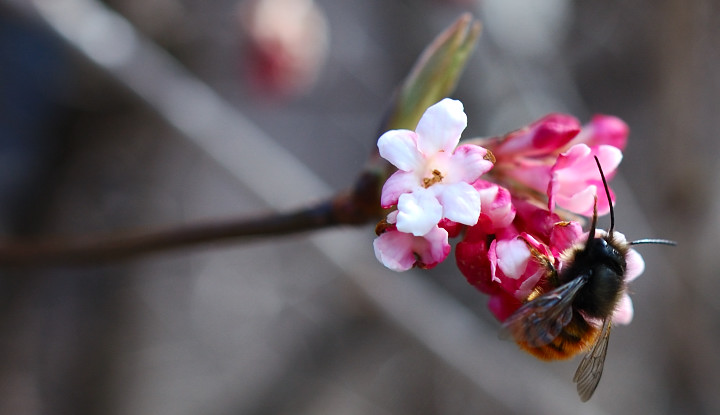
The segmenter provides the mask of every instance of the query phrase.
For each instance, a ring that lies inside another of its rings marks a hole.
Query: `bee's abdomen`
[[[557,337],[547,344],[539,347],[532,347],[526,342],[518,342],[520,347],[536,357],[543,360],[555,360],[568,359],[585,350],[594,344],[595,340],[598,335],[600,330],[593,325],[588,323],[582,315],[578,312],[574,311],[573,316],[570,322]]]

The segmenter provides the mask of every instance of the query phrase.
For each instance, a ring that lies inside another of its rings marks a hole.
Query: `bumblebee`
[[[588,237],[583,247],[574,249],[566,255],[566,265],[559,273],[549,261],[543,261],[548,268],[546,283],[534,291],[522,306],[511,315],[502,325],[502,336],[511,336],[521,348],[543,360],[567,359],[581,352],[586,352],[573,378],[579,395],[583,402],[591,398],[602,376],[610,336],[612,316],[626,287],[627,256],[631,245],[646,244],[675,245],[675,242],[661,239],[645,239],[629,242],[614,235],[614,210],[610,203],[610,227],[608,232],[596,230],[597,220],[597,198]],[[595,158],[608,200],[610,200],[610,193],[599,159]]]

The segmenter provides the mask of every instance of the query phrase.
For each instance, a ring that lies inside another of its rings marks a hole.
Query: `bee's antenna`
[[[652,244],[676,246],[677,242],[669,240],[663,239],[639,239],[641,240],[636,240],[628,243],[631,245]]]
[[[609,238],[612,238],[614,227],[614,211],[611,197],[609,187],[602,169],[601,165],[597,156],[594,156],[597,165],[600,173],[609,205],[610,211],[610,218],[611,222],[610,227],[608,233]],[[594,216],[593,221],[595,221],[597,213],[597,197],[595,201]]]
[[[588,236],[588,239],[586,243],[586,248],[590,246],[590,243],[595,237],[597,221],[597,195],[594,196],[594,200],[593,215],[591,225]]]

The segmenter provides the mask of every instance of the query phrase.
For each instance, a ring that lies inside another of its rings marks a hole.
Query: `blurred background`
[[[39,235],[75,235],[164,226],[300,207],[349,186],[373,149],[384,108],[423,47],[462,13],[468,10],[483,22],[484,32],[454,96],[463,101],[470,120],[464,137],[503,134],[554,110],[572,113],[585,122],[595,113],[617,114],[631,126],[631,139],[615,182],[617,227],[630,238],[657,237],[678,240],[679,247],[641,246],[647,272],[632,284],[636,320],[613,332],[602,382],[590,403],[580,405],[571,380],[578,361],[540,363],[497,336],[498,325],[486,309],[486,297],[469,286],[450,262],[430,272],[390,273],[377,264],[371,249],[372,227],[337,229],[240,245],[216,244],[102,266],[0,271],[0,414],[283,414],[720,413],[720,321],[718,237],[720,233],[720,142],[716,135],[720,92],[720,5],[715,1],[423,0],[1,0],[0,5],[0,226],[4,238]]]

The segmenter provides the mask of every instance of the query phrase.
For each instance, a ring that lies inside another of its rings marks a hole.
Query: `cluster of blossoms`
[[[501,322],[510,316],[544,280],[550,266],[562,271],[569,251],[585,243],[587,236],[579,222],[570,219],[575,215],[591,216],[597,199],[598,214],[607,214],[614,200],[607,200],[594,157],[598,158],[608,179],[613,177],[620,162],[628,134],[628,126],[617,117],[597,115],[584,127],[574,117],[563,114],[551,114],[523,128],[500,137],[471,140],[465,144],[457,145],[468,122],[462,103],[456,100],[444,99],[427,110],[414,130],[390,130],[378,139],[379,154],[399,169],[383,185],[381,207],[392,210],[378,226],[374,249],[378,260],[394,271],[404,271],[413,267],[430,268],[445,260],[451,251],[450,238],[460,238],[454,250],[457,265],[470,284],[490,296],[489,308]],[[613,316],[615,323],[628,324],[632,318],[632,304],[626,293]],[[639,254],[632,249],[628,255],[627,281],[632,280],[643,271],[644,265]],[[625,238],[618,231],[617,238]]]

